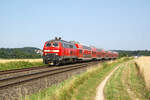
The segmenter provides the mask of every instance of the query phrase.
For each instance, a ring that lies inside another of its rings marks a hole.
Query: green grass
[[[124,88],[122,80],[122,74],[125,66],[123,63],[119,68],[119,70],[118,68],[116,72],[115,70],[115,72],[107,83],[104,90],[104,93],[107,100],[131,100],[131,99],[128,94],[126,90],[126,88]]]
[[[96,93],[96,89],[99,84],[105,77],[105,75],[106,77],[111,70],[112,72],[112,69],[117,65],[115,64],[111,64],[113,65],[103,67],[103,69],[99,70],[101,69],[96,69],[99,71],[94,72],[94,74],[90,76],[87,80],[84,81],[84,83],[77,85],[77,88],[75,92],[73,93],[71,98],[69,99],[74,99],[75,97],[75,100],[93,100],[95,97]]]
[[[105,77],[106,76],[119,64],[130,59],[126,58],[125,59],[121,59],[114,62],[110,64],[104,63],[103,66],[100,66],[96,68],[93,68],[86,72],[79,75],[73,77],[66,81],[61,83],[62,84],[52,86],[47,89],[42,90],[39,92],[25,98],[25,100],[93,100],[95,97],[96,93],[96,89],[99,84]]]
[[[34,66],[40,66],[44,65],[43,62],[30,62],[22,61],[18,61],[16,62],[2,63],[0,63],[0,71],[5,70],[18,69],[25,68],[34,67],[32,66],[36,67]]]

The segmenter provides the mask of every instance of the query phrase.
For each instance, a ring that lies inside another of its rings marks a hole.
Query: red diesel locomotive
[[[118,53],[115,52],[105,51],[102,49],[97,48],[84,45],[83,45],[79,43],[73,42],[69,42],[62,40],[60,39],[62,38],[55,38],[54,40],[50,40],[45,42],[43,49],[43,62],[46,64],[57,65],[69,63],[73,63],[77,62],[93,60],[110,59],[114,59],[118,58]]]
[[[49,64],[60,65],[58,64],[63,63],[76,62],[77,58],[77,49],[75,45],[75,44],[59,39],[56,38],[55,40],[52,40],[45,42],[43,50],[43,61],[45,64]]]

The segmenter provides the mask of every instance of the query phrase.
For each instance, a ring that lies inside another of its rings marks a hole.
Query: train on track
[[[107,51],[103,49],[89,46],[81,44],[78,42],[73,42],[75,41],[70,42],[63,40],[60,39],[62,38],[58,38],[56,37],[55,39],[51,40],[45,42],[43,49],[43,61],[45,64],[56,65],[71,63],[75,63],[79,62],[95,60],[106,60],[117,59],[119,55],[117,52]]]

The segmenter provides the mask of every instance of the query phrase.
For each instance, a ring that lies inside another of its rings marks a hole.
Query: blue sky
[[[0,48],[3,47],[7,48],[10,47],[12,48],[17,47],[23,47],[30,46],[42,48],[45,41],[49,40],[57,36],[61,36],[65,40],[74,40],[79,41],[86,44],[94,45],[97,47],[107,49],[118,49],[133,50],[137,50],[150,49],[150,0],[0,0]]]

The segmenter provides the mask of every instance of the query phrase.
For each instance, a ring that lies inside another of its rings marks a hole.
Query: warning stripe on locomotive
[[[44,52],[59,52],[59,50],[44,50]]]

